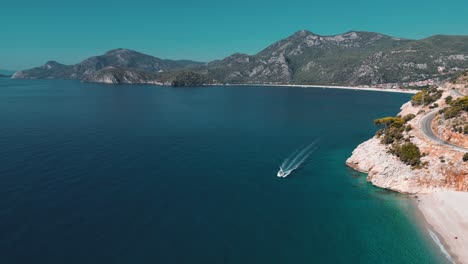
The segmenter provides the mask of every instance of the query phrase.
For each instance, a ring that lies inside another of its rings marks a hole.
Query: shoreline
[[[406,89],[400,89],[372,87],[356,86],[347,86],[325,85],[320,85],[298,84],[273,84],[251,83],[242,83],[238,84],[204,84],[200,86],[214,86],[212,87],[221,86],[251,86],[274,87],[285,87],[308,88],[336,89],[350,90],[359,91],[365,91],[386,92],[395,93],[416,94],[420,90]],[[95,82],[89,82],[92,83],[102,84],[119,85],[150,85],[168,87],[172,87],[171,85],[167,85],[162,83],[117,83]],[[52,80],[50,79],[22,78],[13,78],[5,78],[3,79],[18,80]],[[75,79],[52,79],[55,80],[74,80],[78,81],[83,82],[83,80]]]
[[[458,92],[459,86],[449,83],[445,83],[437,88],[441,91],[440,98],[435,100],[434,105],[438,103],[434,110],[428,109],[421,111],[422,108],[413,106],[409,101],[400,107],[399,116],[415,115],[407,122],[412,128],[401,135],[419,148],[421,152],[426,154],[419,158],[425,163],[426,167],[419,170],[414,170],[391,153],[388,146],[384,144],[375,136],[357,146],[346,162],[349,167],[367,174],[367,180],[375,186],[382,188],[409,195],[416,204],[415,219],[421,229],[438,249],[446,258],[449,263],[463,263],[468,264],[468,193],[467,189],[468,179],[468,163],[462,162],[462,156],[465,150],[445,144],[440,144],[438,136],[431,137],[427,131],[433,131],[431,114],[445,107],[444,97],[452,96],[455,91],[461,95],[454,95],[458,97],[465,93]]]
[[[358,146],[352,153],[360,157],[373,157],[373,159],[360,159],[361,163],[354,163],[354,159],[346,162],[347,166],[357,171],[367,174],[367,178],[368,182],[377,187],[404,194],[415,203],[414,219],[421,229],[432,238],[432,242],[439,248],[440,253],[444,254],[450,263],[468,264],[468,192],[450,190],[440,187],[429,188],[429,189],[409,184],[408,171],[400,170],[391,170],[398,167],[396,158],[388,155],[385,151],[380,148],[370,151],[373,145],[382,146],[373,138]],[[388,177],[381,177],[377,175],[381,170],[385,170]],[[377,167],[377,171],[373,170]],[[395,175],[400,176],[395,178]]]
[[[421,195],[416,202],[417,208],[422,218],[423,224],[428,230],[434,233],[439,241],[430,234],[435,243],[439,246],[444,254],[449,254],[453,263],[468,263],[468,206],[468,193],[453,191],[439,191],[429,194]]]
[[[269,87],[267,86],[274,87],[287,87],[308,88],[312,88],[335,89],[353,90],[358,91],[367,91],[386,92],[399,93],[414,94],[420,91],[419,90],[405,89],[398,89],[382,88],[374,87],[352,86],[345,86],[323,85],[317,85],[297,84],[215,84],[214,86],[262,86]]]
[[[452,252],[450,248],[439,232],[434,227],[431,223],[429,223],[423,212],[420,208],[421,196],[417,195],[407,195],[410,202],[414,208],[414,211],[411,216],[419,227],[421,231],[430,237],[429,243],[432,243],[439,248],[438,249],[445,257],[450,263],[460,263],[453,260],[458,258],[454,252]]]

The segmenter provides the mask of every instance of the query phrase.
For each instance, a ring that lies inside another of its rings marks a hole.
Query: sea
[[[316,88],[249,86],[218,86],[173,88],[147,85],[112,85],[84,83],[72,80],[26,80],[0,79],[0,263],[159,263],[389,263],[446,263],[446,259],[420,220],[412,197],[377,188],[366,181],[366,175],[352,170],[344,164],[356,146],[374,135],[373,119],[397,114],[401,105],[411,98],[408,94]],[[278,168],[292,153],[313,143],[314,147],[307,159],[286,178],[277,177]]]

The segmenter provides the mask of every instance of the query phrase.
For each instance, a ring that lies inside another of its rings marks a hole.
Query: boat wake
[[[280,169],[277,174],[278,177],[284,178],[286,177],[295,170],[299,168],[316,149],[317,151],[317,141],[314,141],[314,142],[304,147],[300,148],[296,150],[287,158],[286,158],[280,166]]]

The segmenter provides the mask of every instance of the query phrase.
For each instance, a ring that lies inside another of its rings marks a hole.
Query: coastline
[[[415,220],[430,236],[435,244],[439,247],[440,251],[453,263],[468,264],[468,192],[463,192],[420,185],[410,170],[405,170],[406,166],[401,166],[394,156],[388,155],[385,151],[383,145],[378,144],[378,140],[374,138],[361,144],[352,154],[357,156],[347,161],[347,165],[353,169],[367,174],[367,180],[375,186],[407,195],[415,204],[416,215]],[[381,170],[389,174],[385,177],[381,177]],[[358,164],[354,163],[356,157],[362,161]],[[360,159],[365,156],[374,158],[368,159]],[[375,145],[380,147],[374,149]]]
[[[395,93],[416,94],[420,90],[406,89],[401,89],[385,88],[362,86],[346,86],[324,85],[319,85],[297,84],[274,84],[252,83],[247,83],[231,84],[205,84],[201,86],[252,86],[275,87],[285,87],[308,88],[336,89],[350,90],[359,91],[365,91],[386,92]],[[157,82],[130,83],[124,83],[102,82],[89,82],[92,83],[96,83],[118,85],[118,84],[139,85],[149,85],[164,86],[171,87],[171,85]],[[26,80],[31,79],[38,80],[34,78],[21,78],[21,80]],[[73,79],[57,79],[60,80],[75,80]],[[20,79],[18,78],[13,78],[3,78],[6,79]],[[82,82],[82,80],[77,80]]]
[[[439,98],[435,100],[434,107],[418,107],[408,102],[401,106],[399,116],[414,115],[406,122],[412,128],[402,134],[407,140],[417,146],[423,155],[420,157],[420,161],[426,164],[424,168],[414,169],[389,152],[390,146],[383,144],[379,138],[375,136],[356,147],[346,162],[347,165],[355,170],[366,173],[368,181],[378,187],[409,195],[416,199],[416,219],[451,263],[468,263],[468,163],[461,160],[465,149],[445,142],[436,136],[428,136],[429,132],[436,131],[443,125],[435,126],[430,115],[443,109],[448,104],[445,100],[448,96],[458,98],[466,94],[466,84],[461,85],[449,83],[437,87],[441,93]]]
[[[445,257],[450,263],[458,263],[453,258],[458,259],[456,255],[451,251],[449,247],[445,241],[435,228],[429,223],[422,211],[419,207],[419,203],[421,202],[421,196],[415,195],[417,196],[408,195],[407,197],[412,205],[414,212],[410,214],[418,226],[420,227],[421,231],[430,237],[430,242],[436,245],[438,249]]]
[[[435,192],[418,196],[417,207],[423,218],[429,232],[433,232],[431,236],[441,249],[444,254],[449,254],[453,263],[468,263],[468,193],[462,192],[444,190],[444,191]],[[443,251],[445,247],[446,252]]]
[[[336,89],[340,89],[360,91],[367,91],[386,92],[401,93],[412,94],[416,94],[419,90],[403,89],[391,89],[374,87],[352,86],[344,86],[322,85],[318,85],[296,84],[215,84],[214,86],[259,86],[282,87],[286,87],[309,88],[313,88]]]
[[[408,166],[402,163],[394,156],[387,153],[385,147],[375,137],[358,146],[353,152],[353,155],[347,160],[346,164],[353,169],[367,174],[367,180],[375,186],[408,195],[408,197],[416,198],[416,203],[417,215],[416,220],[422,227],[426,229],[435,244],[437,244],[441,251],[453,263],[468,264],[468,192],[454,191],[442,186],[433,186],[422,181],[418,177]],[[437,178],[432,184],[438,184]]]

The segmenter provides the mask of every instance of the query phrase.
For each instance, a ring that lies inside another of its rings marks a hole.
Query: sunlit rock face
[[[417,169],[405,164],[397,157],[389,152],[390,146],[382,144],[380,139],[375,137],[359,145],[353,152],[350,158],[346,161],[347,165],[359,171],[368,173],[368,180],[373,184],[380,187],[404,193],[422,193],[431,192],[438,189],[447,189],[459,191],[468,191],[468,161],[463,161],[464,152],[443,144],[435,142],[427,137],[420,128],[420,123],[423,117],[430,111],[437,111],[449,106],[445,99],[450,95],[454,100],[463,97],[467,92],[468,80],[463,81],[463,74],[457,79],[442,85],[437,89],[443,90],[441,98],[434,102],[439,106],[433,109],[426,107],[414,106],[410,103],[404,104],[401,109],[400,116],[415,114],[415,118],[408,122],[414,128],[405,134],[411,142],[418,146],[423,155],[421,161],[424,165]],[[431,123],[432,130],[443,140],[460,147],[468,147],[468,136],[463,132],[455,132],[452,126],[456,123],[467,124],[468,114],[465,110],[455,117],[450,119],[444,119],[443,115],[438,113]]]

